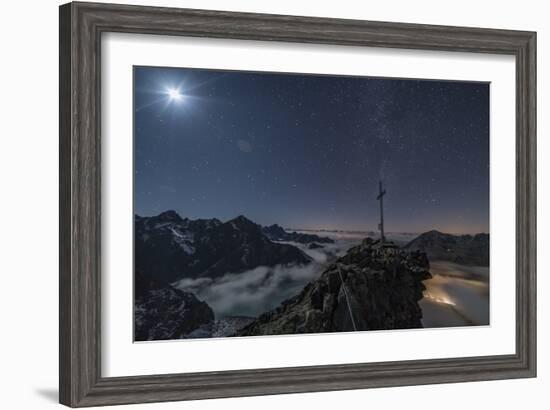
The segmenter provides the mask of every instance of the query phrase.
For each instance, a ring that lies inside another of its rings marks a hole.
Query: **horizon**
[[[377,192],[380,179],[388,193],[384,198],[385,230],[389,232],[425,232],[435,230],[461,235],[489,232],[489,85],[485,83],[266,73],[178,68],[134,67],[134,208],[138,214],[151,216],[169,208],[193,218],[217,218],[224,221],[240,214],[264,226],[276,223],[284,227],[300,226],[302,230],[377,231],[379,216]]]
[[[216,217],[190,217],[172,208],[153,215],[147,215],[139,214],[134,212],[134,217],[147,218],[157,217],[160,215],[167,212],[175,212],[181,219],[198,220],[205,220],[218,219],[221,223],[226,223],[239,217],[243,217],[263,227],[268,227],[276,224],[287,231],[308,232],[330,232],[334,233],[338,232],[351,233],[374,233],[379,234],[378,230],[374,228],[354,229],[344,229],[338,228],[330,229],[325,227],[313,228],[298,227],[292,226],[287,226],[277,223],[262,223],[252,219],[243,214],[242,213],[227,219],[223,219]],[[451,232],[435,228],[434,228],[423,231],[414,231],[396,230],[386,231],[386,234],[403,234],[420,235],[428,232],[435,231],[445,234],[457,235],[470,235],[485,234],[490,235],[490,232],[486,231],[472,232]]]

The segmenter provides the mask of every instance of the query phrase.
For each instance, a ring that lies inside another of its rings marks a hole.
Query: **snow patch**
[[[194,236],[191,232],[182,233],[171,226],[170,228],[169,228],[174,236],[174,240],[186,254],[191,255],[195,253],[195,248],[191,244],[194,240]]]

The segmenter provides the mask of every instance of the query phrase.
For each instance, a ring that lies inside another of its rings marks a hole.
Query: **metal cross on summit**
[[[382,187],[382,181],[379,181],[379,193],[376,199],[380,201],[380,222],[378,227],[380,231],[381,237],[380,235],[381,242],[385,242],[384,226],[383,205],[383,197],[386,193],[386,192]]]

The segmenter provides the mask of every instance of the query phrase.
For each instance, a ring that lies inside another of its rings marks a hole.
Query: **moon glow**
[[[168,89],[167,93],[171,101],[178,101],[182,99],[183,97],[183,96],[178,89],[172,88],[170,89]]]

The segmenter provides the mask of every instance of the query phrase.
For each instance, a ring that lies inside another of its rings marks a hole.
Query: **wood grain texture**
[[[532,32],[270,15],[88,3],[70,3],[60,7],[60,335],[60,403],[73,407],[319,391],[529,377],[536,375],[536,121],[536,34]],[[105,32],[119,32],[360,46],[485,53],[509,54],[516,57],[517,121],[517,208],[516,229],[517,237],[516,296],[517,302],[516,353],[511,355],[339,365],[108,378],[101,377],[100,315],[101,275],[101,175],[100,78],[101,34]]]

